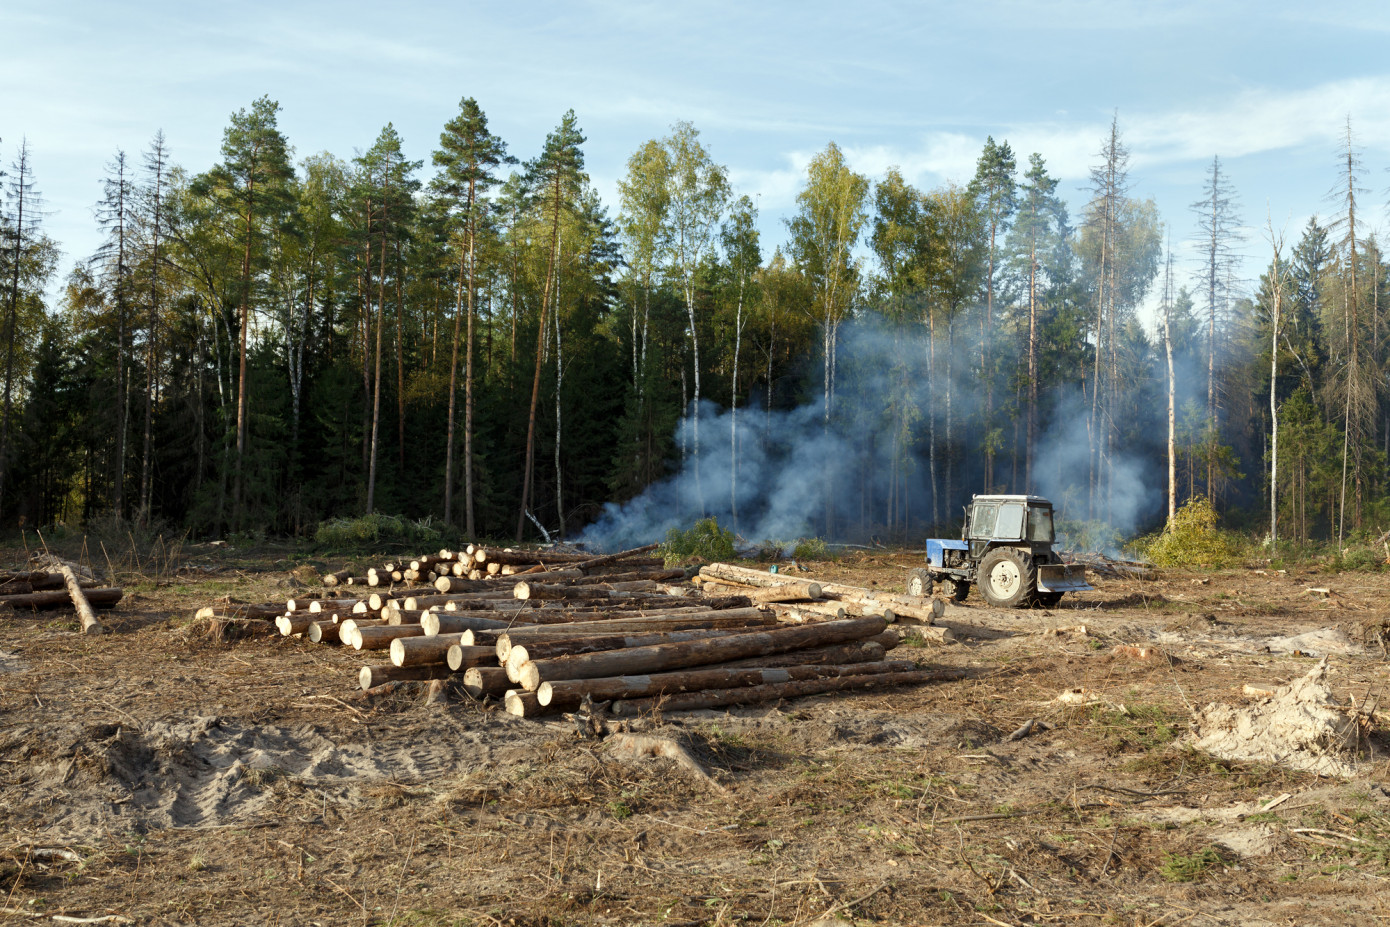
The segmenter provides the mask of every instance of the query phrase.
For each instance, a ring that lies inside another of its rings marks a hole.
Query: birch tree
[[[702,396],[699,327],[696,310],[696,273],[701,263],[711,257],[718,239],[719,225],[731,195],[725,168],[715,162],[699,140],[699,131],[687,121],[674,124],[672,134],[662,141],[668,163],[666,206],[666,251],[669,273],[680,290],[686,308],[692,354],[693,392],[687,413],[692,415],[692,449],[696,495],[700,515],[705,513],[700,461],[699,405]]]
[[[758,210],[751,198],[745,195],[739,198],[732,206],[729,217],[722,227],[721,240],[735,291],[734,344],[731,378],[730,409],[730,502],[734,525],[737,531],[738,505],[739,439],[737,423],[739,388],[740,357],[745,320],[744,311],[750,285],[761,264],[761,255],[757,225]]]

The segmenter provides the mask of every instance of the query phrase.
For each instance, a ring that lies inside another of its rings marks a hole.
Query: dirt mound
[[[1289,685],[1276,688],[1272,695],[1253,704],[1242,706],[1211,704],[1195,712],[1190,736],[1193,747],[1223,759],[1277,764],[1322,775],[1349,778],[1355,774],[1359,754],[1369,747],[1365,739],[1360,716],[1336,702],[1326,681],[1328,668],[1325,659],[1307,674]]]

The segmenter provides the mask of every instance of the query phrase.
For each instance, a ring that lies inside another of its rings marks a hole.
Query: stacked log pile
[[[684,571],[667,569],[644,548],[601,557],[476,548],[407,562],[407,570],[369,573],[407,588],[346,596],[331,587],[348,585],[340,575],[319,598],[290,600],[285,606],[225,606],[243,617],[273,618],[281,634],[390,657],[361,666],[357,680],[364,691],[411,681],[454,679],[470,696],[499,698],[508,712],[525,718],[575,708],[585,700],[608,703],[612,714],[739,705],[832,691],[900,685],[947,678],[943,673],[886,657],[901,637],[887,625],[905,615],[927,626],[939,607],[930,601],[889,596],[858,587],[804,581],[723,563],[702,568],[703,594],[683,582]],[[923,627],[924,636],[947,640],[947,629]]]

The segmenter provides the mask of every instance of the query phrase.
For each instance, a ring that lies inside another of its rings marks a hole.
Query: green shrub
[[[797,560],[832,560],[836,557],[829,549],[826,542],[821,538],[800,538],[793,549],[792,557]]]
[[[714,517],[698,520],[690,529],[685,531],[675,528],[670,529],[665,542],[659,549],[668,565],[698,559],[710,562],[734,559],[737,555],[734,546],[735,537],[732,532],[720,529]]]
[[[414,543],[429,545],[440,543],[442,536],[441,532],[430,524],[430,520],[412,521],[405,517],[380,514],[372,514],[355,518],[341,518],[320,523],[315,533],[315,541],[320,545],[334,548],[378,545],[387,542]]]
[[[1222,864],[1221,856],[1214,847],[1208,846],[1197,853],[1186,855],[1175,853],[1167,853],[1162,868],[1163,877],[1170,882],[1193,882],[1201,880],[1210,870]]]
[[[1243,558],[1245,545],[1236,535],[1218,529],[1216,512],[1209,500],[1200,496],[1192,499],[1178,510],[1172,524],[1156,537],[1137,545],[1155,565],[1163,567],[1189,567],[1198,566],[1219,568],[1232,565]]]

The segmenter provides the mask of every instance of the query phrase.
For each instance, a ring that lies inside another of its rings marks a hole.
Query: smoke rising
[[[676,445],[689,453],[673,474],[624,504],[610,503],[577,540],[601,550],[614,550],[662,540],[672,528],[684,529],[706,515],[750,544],[818,537],[834,542],[920,544],[927,535],[958,536],[961,513],[973,493],[1024,492],[1022,450],[1015,461],[1011,442],[1025,426],[1011,396],[995,396],[995,426],[1005,437],[991,481],[982,471],[982,388],[977,378],[979,351],[972,338],[957,330],[950,364],[938,330],[934,375],[930,370],[928,337],[920,326],[896,330],[872,316],[842,325],[837,353],[837,376],[831,416],[827,425],[819,365],[803,379],[816,397],[793,409],[767,411],[762,395],[733,412],[704,401],[679,422]],[[1162,507],[1164,463],[1150,448],[1116,448],[1109,459],[1108,478],[1094,501],[1089,490],[1089,405],[1078,397],[1053,393],[1040,400],[1033,492],[1052,498],[1062,519],[1091,520],[1091,507],[1119,533],[1131,534]],[[694,415],[699,415],[700,453],[694,455]],[[945,443],[949,392],[953,448]],[[946,485],[948,465],[953,477],[949,492]],[[936,447],[933,478],[932,426]]]

